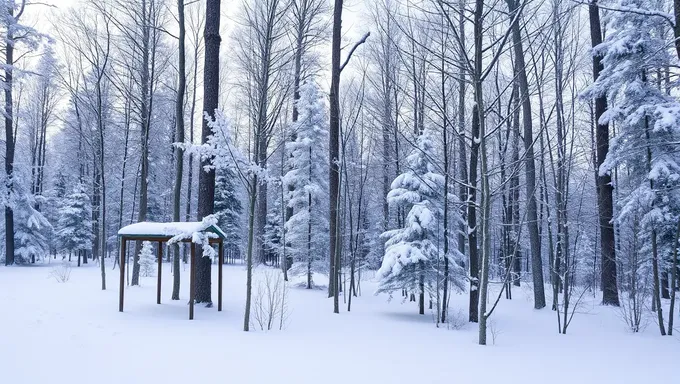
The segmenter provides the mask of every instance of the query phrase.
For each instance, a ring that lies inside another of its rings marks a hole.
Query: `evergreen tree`
[[[142,245],[140,252],[138,261],[140,268],[140,272],[141,276],[146,277],[150,277],[155,275],[155,270],[154,266],[156,262],[156,257],[155,257],[152,243],[148,241],[144,241]]]
[[[49,235],[52,230],[52,226],[42,213],[35,209],[37,202],[36,197],[27,193],[22,193],[18,198],[14,207],[15,219],[15,230],[14,235],[17,242],[15,250],[16,260],[17,263],[24,263],[33,262],[49,255],[49,243],[48,239]]]
[[[377,275],[379,282],[379,292],[390,292],[403,289],[420,294],[420,313],[424,315],[424,295],[426,291],[435,292],[439,288],[439,282],[443,281],[443,261],[445,257],[450,261],[449,280],[456,286],[462,289],[465,273],[454,254],[444,255],[440,244],[443,209],[441,191],[443,190],[444,176],[436,172],[430,158],[435,153],[432,138],[427,129],[417,138],[417,146],[407,158],[404,172],[393,181],[387,197],[389,204],[408,212],[403,227],[386,231],[381,236],[386,239],[384,259]]]
[[[286,241],[290,246],[295,261],[304,262],[306,266],[307,288],[312,288],[312,272],[324,270],[325,266],[317,265],[318,257],[326,252],[328,240],[327,229],[328,224],[325,214],[327,210],[327,152],[324,145],[328,139],[326,108],[318,86],[310,82],[300,86],[300,98],[297,102],[299,117],[297,122],[292,125],[291,129],[295,136],[295,141],[288,143],[285,148],[291,153],[288,162],[288,171],[283,178],[284,187],[287,191],[287,205],[294,212],[285,223]]]
[[[81,184],[77,184],[72,193],[65,197],[58,211],[59,215],[56,232],[56,240],[58,249],[70,252],[78,252],[91,250],[94,235],[92,229],[93,228],[91,220],[92,216],[92,208],[89,196],[86,192],[85,187]]]
[[[680,218],[680,164],[678,160],[680,137],[680,103],[658,86],[663,83],[664,70],[675,65],[667,49],[671,47],[660,33],[662,7],[659,1],[639,0],[618,0],[606,5],[619,10],[611,13],[608,19],[607,36],[603,43],[594,48],[594,53],[603,57],[604,68],[597,80],[586,93],[592,96],[606,94],[610,103],[609,108],[601,118],[600,123],[617,122],[617,134],[611,142],[610,152],[599,170],[601,174],[611,172],[616,166],[624,166],[634,187],[623,201],[618,217],[619,222],[637,217],[641,218],[641,240],[644,246],[651,250],[654,285],[654,305],[658,310],[658,318],[661,334],[665,333],[660,306],[659,291],[659,256],[665,253],[670,255],[677,223]]]
[[[231,167],[227,167],[216,170],[215,203],[215,212],[218,217],[218,225],[224,232],[226,236],[225,245],[225,259],[235,259],[241,257],[241,247],[242,237],[241,216],[243,208],[238,192],[236,183],[237,177],[235,170]]]
[[[269,206],[269,212],[267,215],[267,219],[264,231],[264,237],[263,241],[266,255],[265,260],[273,264],[275,260],[279,260],[283,253],[282,240],[283,232],[281,206],[280,199],[277,199],[274,204]]]
[[[41,211],[50,223],[54,230],[50,231],[48,235],[48,240],[50,251],[55,257],[59,248],[58,239],[56,232],[58,226],[60,215],[59,209],[65,201],[67,191],[66,178],[62,171],[60,169],[55,176],[53,187],[45,193],[46,204],[43,206]]]

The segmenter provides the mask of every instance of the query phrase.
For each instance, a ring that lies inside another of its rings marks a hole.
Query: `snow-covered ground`
[[[352,312],[332,313],[332,304],[323,291],[294,288],[289,291],[290,316],[285,330],[242,332],[245,292],[245,272],[242,266],[225,267],[224,311],[197,306],[195,321],[188,321],[188,269],[183,272],[182,301],[169,301],[172,281],[169,264],[164,264],[163,305],[155,304],[155,277],[142,278],[142,287],[126,288],[126,312],[118,313],[118,271],[107,270],[108,289],[101,292],[99,270],[94,264],[73,269],[69,282],[60,283],[49,276],[54,263],[28,267],[0,267],[0,383],[24,384],[51,383],[165,383],[324,383],[546,383],[557,384],[673,382],[680,357],[680,340],[677,336],[661,338],[653,321],[642,334],[631,334],[620,319],[618,310],[588,303],[575,317],[567,335],[557,335],[555,313],[547,309],[536,311],[532,309],[531,292],[521,288],[514,291],[514,301],[503,300],[491,319],[496,344],[483,347],[476,344],[477,327],[466,323],[467,296],[453,296],[451,307],[463,325],[462,329],[435,328],[432,313],[420,317],[414,304],[371,294],[377,285],[369,281],[362,283],[363,295],[353,302]],[[217,285],[213,283],[215,301]]]

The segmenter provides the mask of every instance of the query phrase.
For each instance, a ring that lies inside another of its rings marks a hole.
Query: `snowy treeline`
[[[421,315],[429,305],[439,322],[448,322],[450,294],[469,294],[468,320],[480,323],[480,343],[486,343],[486,323],[503,297],[511,300],[518,286],[528,286],[536,310],[551,305],[558,314],[560,332],[565,334],[583,295],[601,295],[603,304],[621,306],[632,329],[639,329],[639,312],[653,307],[662,334],[673,331],[663,300],[674,299],[678,284],[680,102],[677,79],[680,56],[680,9],[671,0],[594,0],[586,2],[518,0],[365,0],[347,7],[339,0],[243,0],[235,3],[220,20],[219,0],[81,0],[54,8],[21,0],[0,1],[5,142],[3,259],[8,266],[76,256],[79,264],[99,260],[103,278],[105,263],[114,264],[118,254],[117,229],[137,221],[194,221],[214,212],[227,236],[225,260],[248,266],[248,318],[253,263],[281,268],[284,277],[318,289],[313,274],[325,274],[338,312],[338,295],[358,296],[361,273],[376,270],[381,291],[416,302]],[[139,244],[130,251],[133,286],[153,265],[150,247]],[[200,261],[197,301],[210,303],[210,261]],[[175,267],[188,260],[182,248],[165,253]],[[503,285],[498,296],[489,297],[489,283]]]

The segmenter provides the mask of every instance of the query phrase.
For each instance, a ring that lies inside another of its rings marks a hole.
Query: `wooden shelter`
[[[195,289],[196,261],[196,244],[218,245],[218,311],[222,311],[222,298],[224,246],[225,234],[215,223],[205,222],[172,222],[168,223],[148,222],[142,222],[129,225],[120,229],[118,233],[120,243],[120,272],[119,311],[124,312],[125,273],[126,250],[128,241],[146,241],[158,243],[157,305],[161,303],[162,255],[163,244],[170,241],[190,243],[190,286],[189,319],[193,321],[194,313]]]

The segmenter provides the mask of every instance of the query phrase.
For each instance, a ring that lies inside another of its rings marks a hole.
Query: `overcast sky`
[[[54,15],[61,10],[77,4],[80,0],[41,0],[41,4],[49,4],[49,6],[43,5],[31,5],[27,10],[27,17],[35,21],[35,27],[45,33],[50,34],[50,22]],[[361,26],[356,21],[362,12],[364,0],[346,0],[343,15],[343,31],[346,37],[357,36],[362,36],[365,32],[366,28]],[[242,0],[222,0],[221,8],[223,17],[221,23],[224,28],[222,32],[227,32],[231,30],[230,25],[232,23],[230,19],[239,8]],[[174,13],[176,0],[168,4]]]

